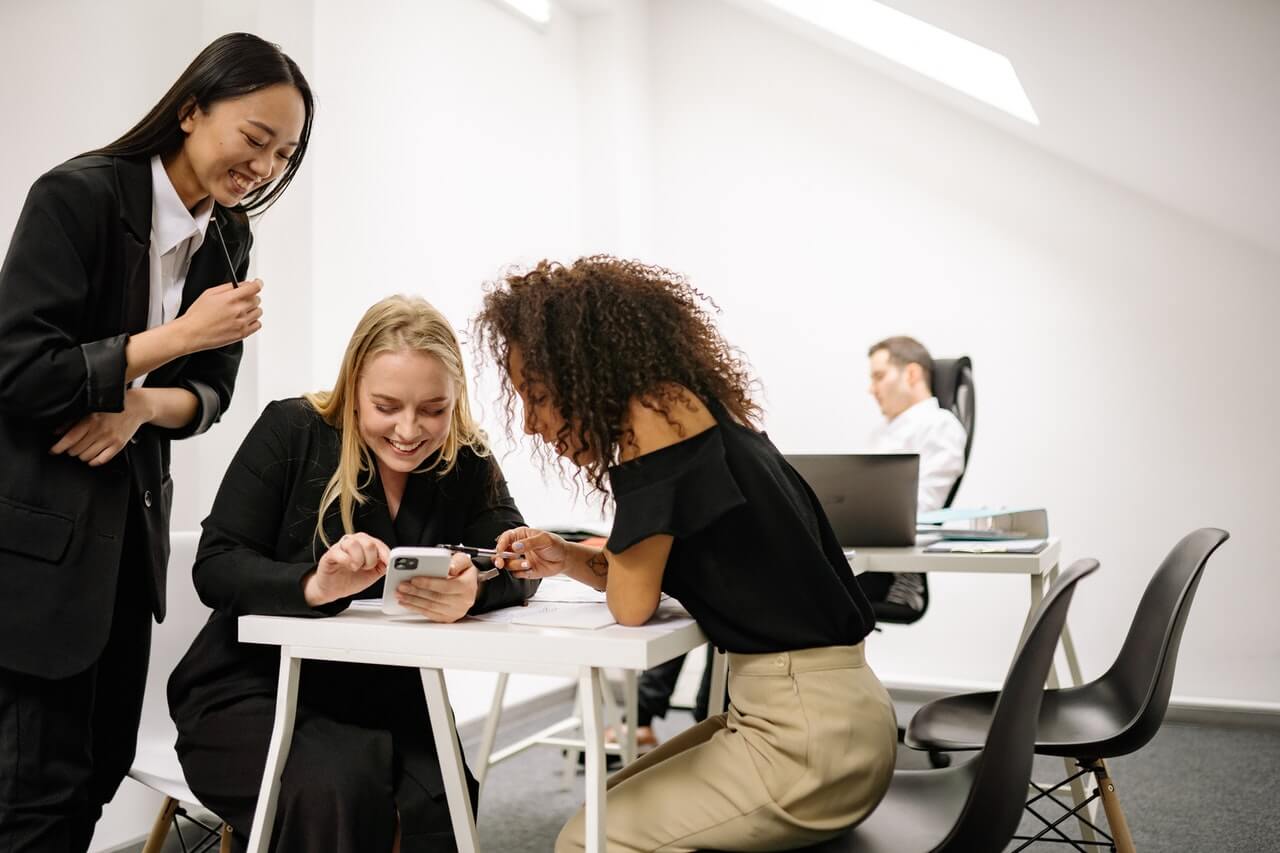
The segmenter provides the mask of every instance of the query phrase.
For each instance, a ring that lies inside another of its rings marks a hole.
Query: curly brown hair
[[[674,425],[670,408],[682,399],[681,385],[706,402],[717,401],[742,424],[756,428],[762,411],[749,394],[756,387],[744,355],[721,338],[704,303],[718,313],[718,306],[678,274],[664,268],[599,254],[564,265],[544,259],[530,271],[509,273],[503,280],[487,285],[482,309],[473,323],[479,353],[487,352],[501,368],[503,400],[510,434],[517,394],[510,377],[509,362],[512,346],[521,350],[525,387],[540,385],[562,420],[556,443],[587,449],[577,471],[591,488],[607,494],[607,470],[621,447],[635,439],[623,423],[632,398],[663,414]],[[545,461],[551,459],[545,447],[537,451]]]

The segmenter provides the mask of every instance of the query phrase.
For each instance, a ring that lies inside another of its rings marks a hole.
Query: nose
[[[398,439],[405,441],[409,441],[418,437],[418,432],[416,422],[416,414],[410,411],[401,416],[396,423],[395,430]]]
[[[249,167],[254,176],[261,181],[269,179],[272,175],[272,165],[271,154],[267,152],[263,153],[249,161]]]

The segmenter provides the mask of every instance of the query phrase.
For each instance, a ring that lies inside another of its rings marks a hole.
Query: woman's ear
[[[179,127],[188,135],[193,132],[195,123],[195,114],[199,108],[197,100],[195,96],[191,95],[183,102],[178,111]]]

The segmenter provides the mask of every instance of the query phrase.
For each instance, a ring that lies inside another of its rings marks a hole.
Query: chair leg
[[[1112,779],[1103,761],[1099,759],[1092,766],[1107,819],[1118,853],[1135,853],[1136,849]]]
[[[179,802],[173,798],[165,797],[160,810],[156,818],[151,831],[141,853],[160,853],[166,839],[175,814],[179,806]]]
[[[232,847],[232,829],[229,824],[224,823],[221,828],[220,837],[219,853],[231,853]]]

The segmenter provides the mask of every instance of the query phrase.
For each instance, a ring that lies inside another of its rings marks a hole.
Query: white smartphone
[[[390,615],[405,615],[418,612],[397,602],[396,591],[400,584],[414,577],[422,576],[443,578],[448,576],[452,552],[444,548],[428,547],[397,547],[390,550],[389,564],[385,578],[382,602],[382,613]]]

